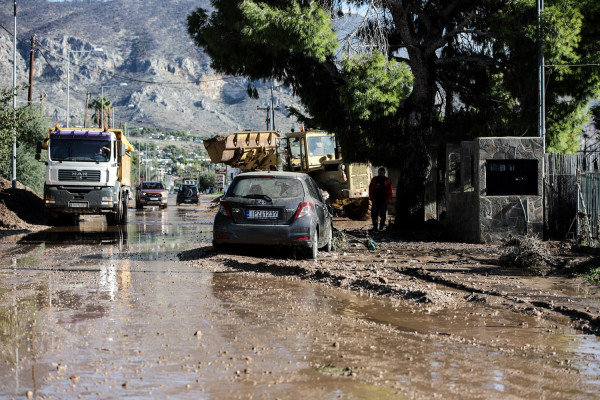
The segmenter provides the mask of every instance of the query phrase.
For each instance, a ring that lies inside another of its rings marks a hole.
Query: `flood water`
[[[600,340],[595,336],[579,334],[571,329],[567,321],[547,321],[482,304],[433,311],[401,301],[381,300],[298,280],[253,275],[221,268],[218,273],[197,269],[178,259],[181,252],[210,246],[212,220],[200,217],[193,205],[165,209],[130,210],[127,228],[109,228],[100,217],[87,217],[78,227],[56,228],[23,237],[18,244],[0,243],[0,398],[70,398],[293,399],[484,398],[587,399],[600,398]]]

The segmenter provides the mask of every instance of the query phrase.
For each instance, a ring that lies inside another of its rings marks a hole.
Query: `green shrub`
[[[580,277],[591,282],[600,283],[600,257],[595,257],[588,260],[579,263],[574,266],[571,270],[569,275]]]

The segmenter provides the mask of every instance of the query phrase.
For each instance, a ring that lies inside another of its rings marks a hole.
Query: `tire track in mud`
[[[512,282],[512,286],[499,282],[502,278],[492,274],[488,276],[481,273],[463,273],[469,266],[456,261],[446,264],[448,269],[440,269],[440,262],[435,262],[436,273],[429,270],[425,262],[420,263],[418,267],[413,267],[410,262],[405,262],[393,259],[375,263],[372,255],[370,262],[359,262],[334,255],[312,261],[287,258],[271,258],[242,254],[216,254],[210,246],[179,254],[180,260],[188,262],[197,267],[208,267],[215,271],[215,264],[220,264],[226,271],[251,273],[270,274],[274,276],[291,277],[376,296],[399,299],[434,308],[441,308],[476,302],[485,303],[503,307],[511,311],[547,319],[566,317],[570,319],[572,327],[585,333],[600,335],[600,317],[594,316],[594,311],[599,312],[598,303],[590,299],[579,299],[575,301],[564,295],[548,290],[538,293],[534,290],[518,290],[514,288],[527,288],[527,282],[520,280]],[[462,272],[453,272],[452,268],[458,269]]]

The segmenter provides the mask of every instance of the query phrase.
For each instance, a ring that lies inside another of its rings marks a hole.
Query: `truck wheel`
[[[64,220],[65,220],[65,224],[69,226],[77,226],[79,223],[79,215],[77,214],[63,214]]]
[[[349,219],[360,221],[365,221],[369,219],[370,213],[371,204],[368,198],[364,198],[361,202],[357,204],[353,203],[348,204],[344,206],[344,211],[346,215]]]
[[[111,226],[118,226],[119,224],[118,214],[115,212],[111,212],[106,214],[106,220],[108,225]]]
[[[127,200],[124,200],[123,203],[122,210],[121,223],[126,224],[128,220],[128,215]]]
[[[123,214],[123,210],[122,203],[120,200],[117,204],[117,210],[113,212],[110,212],[106,214],[106,220],[108,225],[111,226],[117,226],[121,222]]]
[[[48,225],[53,226],[60,226],[61,221],[60,220],[60,216],[58,212],[54,211],[48,211],[47,213],[47,217]]]

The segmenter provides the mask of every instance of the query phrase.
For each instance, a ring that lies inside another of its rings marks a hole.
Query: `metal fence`
[[[598,240],[599,227],[600,203],[600,173],[582,173],[580,177],[578,204],[578,236],[586,242],[590,243]]]
[[[545,196],[545,233],[548,238],[559,239],[564,239],[568,237],[575,237],[594,240],[598,240],[598,231],[600,208],[599,192],[600,188],[600,152],[583,154],[545,154],[545,180],[544,184]]]

